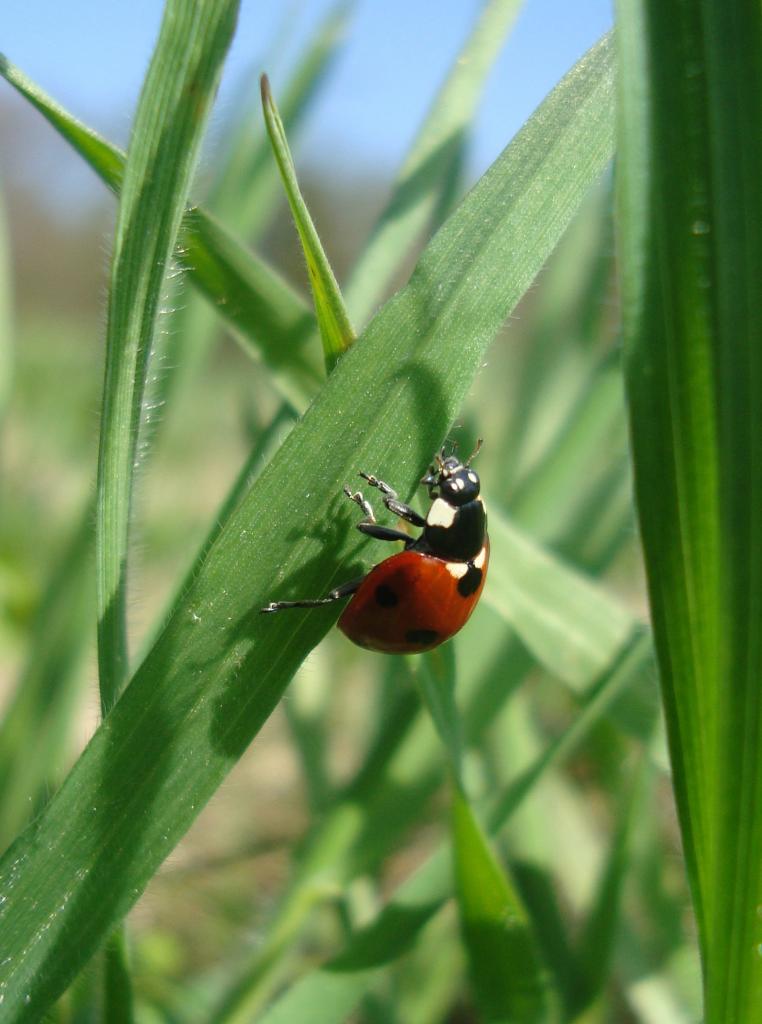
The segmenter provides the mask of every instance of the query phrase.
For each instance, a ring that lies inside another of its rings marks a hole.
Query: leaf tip
[[[272,105],[272,95],[268,76],[266,73],[262,73],[260,77],[260,82],[261,96],[263,107],[265,107]]]

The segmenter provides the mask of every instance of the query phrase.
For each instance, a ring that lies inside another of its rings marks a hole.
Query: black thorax
[[[423,533],[414,547],[420,550],[425,550],[438,557],[460,561],[467,561],[476,557],[484,545],[486,533],[486,514],[482,500],[478,498],[456,509],[452,524],[447,527],[427,524],[424,528]]]

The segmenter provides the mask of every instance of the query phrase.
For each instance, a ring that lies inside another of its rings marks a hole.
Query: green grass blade
[[[48,96],[2,54],[0,54],[0,73],[20,94],[26,98],[93,168],[113,192],[119,191],[124,171],[124,154],[104,140]]]
[[[296,382],[285,397],[303,408],[316,388],[314,363],[299,349],[304,340],[315,333],[315,316],[298,294],[262,260],[254,256],[202,210],[187,211],[180,237],[179,257],[185,264],[189,280],[205,294],[219,314],[231,324],[238,336],[253,343],[266,361],[275,357],[274,369],[279,376],[288,357],[296,364]],[[0,54],[0,74],[45,117],[86,161],[112,191],[119,193],[124,169],[124,154],[75,118],[48,96],[16,67]]]
[[[637,496],[677,802],[698,924],[705,984],[705,1021],[762,1021],[762,871],[762,755],[762,633],[759,627],[762,598],[762,523],[758,514],[762,496],[762,371],[759,309],[762,274],[762,140],[762,12],[757,4],[725,5],[686,0],[669,13],[657,0],[624,0],[618,5],[621,88],[619,194],[626,368]]]
[[[477,1003],[485,1023],[510,1021],[516,1024],[537,1024],[555,1019],[554,1000],[547,973],[542,965],[527,912],[512,882],[494,854],[471,808],[460,792],[454,796],[452,838],[456,891],[465,943],[468,950],[471,972]]]
[[[103,999],[101,1009],[102,1019],[110,1024],[132,1024],[134,1017],[134,1004],[126,936],[123,928],[112,933],[103,949],[104,969]]]
[[[512,883],[494,855],[462,788],[461,755],[462,744],[460,718],[455,701],[455,670],[454,645],[450,642],[422,659],[418,679],[419,689],[447,753],[453,777],[452,841],[456,889],[463,933],[469,957],[476,996],[485,1022],[509,1020],[525,1024],[550,1020],[551,993],[546,972],[542,966],[526,911]]]
[[[112,264],[107,326],[106,365],[96,501],[96,544],[99,684],[104,714],[113,706],[127,673],[126,602],[127,590],[127,561],[134,467],[148,361],[156,327],[161,293],[181,222],[204,127],[236,21],[238,3],[220,1],[207,5],[202,15],[191,0],[168,0],[158,41],[139,102],[121,188]]]
[[[171,353],[165,363],[176,368],[172,374],[161,374],[161,406],[171,408],[173,422],[181,423],[197,398],[195,384],[205,370],[211,351],[219,338],[219,303],[223,303],[224,316],[240,343],[254,354],[249,338],[254,338],[265,363],[274,370],[272,381],[292,408],[303,412],[325,376],[321,357],[312,342],[318,330],[314,315],[280,277],[218,227],[221,222],[246,242],[257,241],[279,208],[275,196],[281,185],[265,129],[261,121],[259,91],[257,87],[255,111],[252,107],[253,91],[249,80],[231,131],[230,152],[206,199],[205,208],[212,211],[212,217],[193,210],[185,218],[186,231],[180,247],[186,269],[191,270],[196,286],[208,300],[185,291],[173,311],[168,344],[182,349]],[[333,7],[301,56],[283,92],[283,121],[289,136],[298,129],[336,55],[346,22],[348,5],[343,2]],[[286,13],[285,21],[295,21]]]
[[[469,37],[461,50],[426,119],[401,169],[388,206],[382,214],[362,255],[353,270],[345,292],[345,300],[355,322],[364,322],[382,297],[401,264],[435,217],[437,209],[459,168],[464,138],[472,120],[488,75],[521,6],[521,0],[490,0],[484,7]]]
[[[332,370],[341,354],[349,348],[355,339],[355,333],[348,316],[340,290],[300,190],[284,127],[271,92],[267,76],[263,75],[261,80],[262,106],[269,137],[304,254],[328,371]]]
[[[47,808],[0,861],[0,924],[9,958],[0,965],[0,985],[12,1020],[29,1019],[52,999],[129,907],[266,720],[304,656],[331,626],[336,610],[261,618],[256,610],[278,596],[320,592],[356,571],[360,543],[348,528],[352,517],[340,489],[365,464],[399,482],[403,494],[409,495],[461,405],[492,338],[541,266],[586,192],[611,156],[613,70],[610,44],[605,39],[569,73],[430,243],[407,287],[387,304],[336,368],[321,393],[228,520],[139,670]],[[522,237],[521,259],[514,262],[516,236]],[[77,943],[68,939],[76,926]]]

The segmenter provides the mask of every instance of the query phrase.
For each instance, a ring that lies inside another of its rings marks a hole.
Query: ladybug
[[[363,648],[386,653],[416,653],[432,649],[458,632],[470,617],[484,587],[489,555],[486,512],[480,496],[480,479],[470,464],[481,448],[482,440],[465,463],[441,450],[421,482],[428,490],[432,503],[425,518],[399,500],[392,487],[367,472],[359,475],[380,492],[387,510],[422,530],[419,538],[377,523],[371,504],[359,493],[344,487],[344,492],[366,515],[356,526],[362,533],[379,540],[404,542],[404,550],[385,559],[365,575],[341,585],[320,599],[272,602],[260,610],[269,614],[289,608],[313,608],[352,596],[337,624],[349,639]]]

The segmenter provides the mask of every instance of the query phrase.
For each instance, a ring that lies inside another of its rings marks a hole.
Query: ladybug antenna
[[[483,439],[479,438],[477,442],[474,450],[466,461],[465,464],[466,467],[470,466],[471,462],[477,457],[482,447],[483,443]]]

